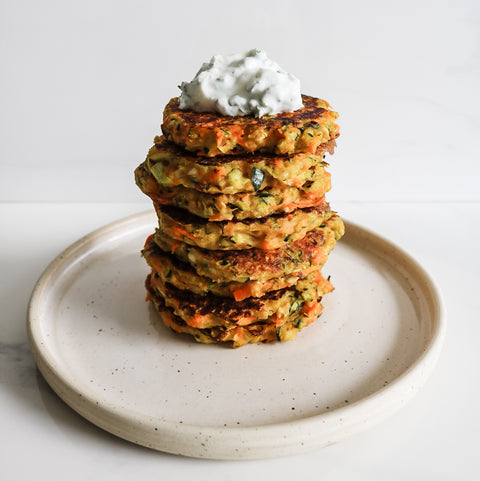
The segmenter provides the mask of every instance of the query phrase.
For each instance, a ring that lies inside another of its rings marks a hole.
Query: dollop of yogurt
[[[302,101],[299,80],[279,67],[279,65],[267,57],[266,51],[254,49],[244,53],[240,53],[229,55],[215,55],[208,63],[204,63],[191,82],[183,82],[179,87],[182,93],[179,98],[179,105],[181,109],[191,109],[198,112],[215,112],[228,116],[243,116],[252,114],[258,117],[268,114],[274,114],[298,110],[303,106]]]

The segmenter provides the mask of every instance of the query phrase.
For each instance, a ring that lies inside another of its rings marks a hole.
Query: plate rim
[[[423,295],[428,292],[432,310],[432,331],[421,354],[400,374],[387,385],[356,401],[330,411],[299,419],[254,426],[232,426],[222,427],[175,423],[169,420],[156,420],[156,427],[152,429],[152,419],[125,406],[117,407],[108,403],[101,405],[95,398],[75,384],[75,379],[68,376],[68,372],[60,367],[42,340],[40,311],[44,294],[58,271],[95,239],[107,236],[116,231],[124,235],[136,227],[139,231],[148,223],[155,222],[154,212],[146,210],[109,223],[83,236],[66,248],[49,263],[34,285],[27,308],[27,336],[39,371],[58,396],[77,413],[102,429],[128,441],[164,452],[194,457],[204,457],[214,459],[248,459],[274,457],[298,453],[332,444],[378,423],[394,414],[414,396],[427,380],[439,357],[446,331],[446,312],[444,300],[438,285],[425,269],[406,249],[370,229],[342,217],[346,227],[347,234],[353,230],[356,234],[388,246],[415,268],[416,279],[420,276]],[[374,408],[378,414],[374,417],[366,415]]]

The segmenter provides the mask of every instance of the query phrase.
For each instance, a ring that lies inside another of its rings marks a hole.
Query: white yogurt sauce
[[[244,53],[225,55],[217,55],[212,58],[209,63],[204,63],[191,82],[183,82],[179,87],[182,92],[179,99],[179,105],[181,109],[191,109],[198,112],[215,112],[229,116],[243,116],[252,114],[258,117],[268,114],[274,114],[294,111],[302,107],[302,101],[299,80],[279,67],[276,63],[269,59],[263,50],[254,49]]]

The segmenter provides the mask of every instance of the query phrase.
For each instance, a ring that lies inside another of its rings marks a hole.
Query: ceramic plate
[[[246,346],[238,349],[198,344],[189,337],[176,334],[165,328],[145,298],[144,280],[149,270],[139,253],[147,236],[153,232],[156,222],[155,213],[143,213],[111,224],[82,238],[54,260],[40,278],[32,294],[28,319],[29,336],[38,367],[47,381],[62,399],[85,418],[104,429],[127,440],[162,451],[190,456],[223,459],[258,458],[290,454],[330,444],[382,420],[404,405],[422,385],[431,371],[438,356],[444,331],[444,309],[438,289],[422,268],[406,253],[388,241],[350,222],[346,222],[347,234],[336,246],[323,270],[337,289],[324,298],[325,311],[317,322],[301,331],[294,341]]]

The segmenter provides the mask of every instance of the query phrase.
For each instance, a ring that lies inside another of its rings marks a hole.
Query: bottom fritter
[[[197,342],[206,343],[232,343],[232,347],[239,347],[249,343],[280,341],[281,342],[294,339],[299,331],[316,320],[322,311],[321,296],[303,304],[298,303],[298,308],[291,309],[287,316],[282,319],[280,324],[276,312],[267,318],[257,322],[251,322],[245,325],[237,323],[226,323],[222,325],[216,325],[206,328],[194,327],[178,316],[173,308],[167,306],[164,299],[152,285],[152,278],[150,274],[146,280],[146,285],[148,296],[159,313],[165,325],[178,333],[184,333],[193,336]]]

